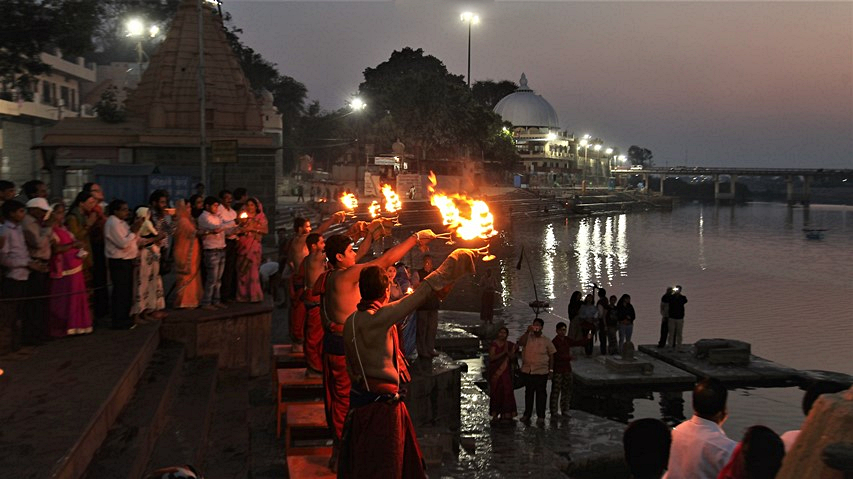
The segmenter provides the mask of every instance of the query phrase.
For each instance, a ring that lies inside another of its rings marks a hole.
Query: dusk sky
[[[233,23],[244,30],[243,41],[278,66],[280,72],[306,84],[309,98],[319,100],[323,110],[333,110],[345,105],[357,90],[364,68],[377,66],[403,47],[419,48],[443,61],[451,73],[466,74],[467,28],[458,17],[465,9],[477,12],[482,21],[472,29],[472,80],[517,80],[525,72],[531,88],[548,100],[558,113],[561,127],[577,136],[589,133],[624,151],[633,143],[653,150],[657,165],[834,168],[853,168],[853,2],[616,2],[518,1],[462,2],[446,0],[359,1],[224,0],[223,9],[233,14]]]

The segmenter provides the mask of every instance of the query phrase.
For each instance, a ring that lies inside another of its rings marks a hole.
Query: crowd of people
[[[215,197],[196,194],[186,200],[178,199],[172,208],[168,191],[156,190],[150,194],[148,203],[131,209],[126,201],[116,198],[106,203],[104,191],[98,183],[87,183],[68,207],[62,200],[48,200],[49,193],[45,182],[34,180],[24,183],[19,195],[14,183],[0,180],[0,263],[3,269],[1,291],[5,320],[12,331],[12,349],[63,336],[91,333],[96,319],[106,318],[113,329],[132,329],[138,324],[166,318],[167,297],[162,276],[175,272],[173,308],[223,309],[228,302],[260,302],[264,297],[259,274],[262,238],[270,231],[261,202],[248,196],[245,189],[225,190]]]

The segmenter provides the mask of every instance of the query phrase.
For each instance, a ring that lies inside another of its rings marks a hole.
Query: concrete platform
[[[660,348],[655,345],[639,345],[638,350],[655,358],[659,359],[700,377],[713,377],[728,385],[754,387],[779,387],[799,384],[801,380],[801,374],[798,370],[790,368],[751,354],[749,365],[727,365],[713,364],[707,360],[696,358],[694,344],[683,344],[678,349]]]
[[[692,387],[696,380],[695,375],[673,366],[642,352],[638,351],[635,356],[639,362],[651,363],[653,369],[651,374],[644,374],[639,371],[627,371],[623,372],[612,370],[605,365],[605,357],[595,356],[588,358],[582,356],[572,360],[572,370],[575,381],[587,387],[605,388],[609,387],[624,386],[640,388],[659,387]]]
[[[268,299],[260,303],[230,303],[226,309],[207,311],[199,309],[171,311],[168,317],[163,320],[161,334],[163,338],[180,342],[185,344],[188,358],[211,355],[218,355],[219,367],[224,369],[244,368],[253,376],[268,374],[271,368],[271,339],[272,301]]]
[[[0,476],[12,478],[76,478],[82,475],[116,419],[131,397],[159,342],[159,321],[127,331],[98,329],[91,335],[63,338],[35,348],[27,348],[0,357],[0,369],[5,370],[0,388]]]
[[[288,477],[292,479],[333,479],[338,476],[330,470],[328,466],[329,458],[331,454],[331,448],[327,448],[327,452],[314,455],[292,455],[287,457]]]
[[[454,357],[469,357],[476,356],[480,350],[481,344],[480,338],[467,332],[463,329],[439,320],[438,329],[435,341],[435,348]]]
[[[306,368],[307,364],[305,359],[304,352],[292,352],[292,344],[273,344],[273,357],[276,368]]]

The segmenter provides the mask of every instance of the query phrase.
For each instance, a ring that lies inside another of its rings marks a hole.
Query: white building
[[[12,181],[19,187],[25,182],[32,179],[41,179],[49,184],[49,175],[44,171],[41,156],[38,151],[31,148],[40,141],[45,131],[63,118],[74,117],[93,117],[91,106],[82,104],[81,87],[88,83],[94,84],[96,77],[95,65],[87,65],[83,58],[77,58],[74,62],[63,59],[60,52],[56,50],[55,54],[41,53],[41,61],[51,66],[52,70],[47,74],[39,76],[33,88],[34,93],[31,100],[27,101],[15,91],[0,91],[0,178]],[[52,194],[59,196],[61,192],[53,191]]]
[[[512,132],[518,153],[521,157],[525,172],[529,175],[529,181],[532,186],[565,186],[585,181],[602,184],[609,173],[606,169],[608,160],[603,156],[601,147],[595,148],[597,140],[587,139],[583,141],[575,138],[560,127],[559,120],[556,112],[549,102],[529,88],[526,76],[523,72],[517,90],[501,99],[493,110],[512,125]]]

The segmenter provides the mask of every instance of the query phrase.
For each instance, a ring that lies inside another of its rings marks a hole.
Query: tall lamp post
[[[347,115],[354,113],[359,113],[363,111],[367,106],[366,102],[361,99],[356,97],[349,103],[350,111]],[[365,179],[364,190],[366,193],[366,176],[369,166],[369,156],[365,147],[365,163],[364,177]],[[359,142],[359,130],[357,127],[356,132],[356,140],[357,152],[358,154]],[[356,182],[356,188],[357,186],[357,180]]]
[[[467,61],[467,85],[470,89],[471,79],[471,73],[470,75],[471,67],[471,33],[472,25],[478,24],[480,20],[478,15],[474,13],[470,12],[463,12],[461,15],[461,19],[463,23],[467,23],[468,27],[468,38]]]
[[[137,55],[138,68],[140,77],[143,71],[143,63],[148,57],[143,48],[142,41],[146,38],[154,38],[159,32],[159,27],[153,24],[148,26],[140,19],[136,18],[131,18],[125,23],[126,31],[126,36],[136,40],[136,44],[135,48]]]
[[[586,175],[588,164],[588,153],[589,141],[590,135],[586,134],[579,142],[579,146],[584,148],[584,160],[582,168],[582,183],[585,184],[586,179]]]

